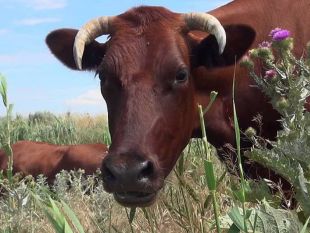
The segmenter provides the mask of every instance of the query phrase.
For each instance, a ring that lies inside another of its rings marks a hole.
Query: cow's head
[[[62,29],[51,32],[47,37],[46,41],[54,55],[70,68],[82,70],[92,70],[97,73],[101,82],[101,92],[107,104],[109,120],[109,128],[112,140],[109,152],[102,164],[102,172],[105,189],[114,194],[116,200],[125,206],[143,206],[151,204],[155,199],[157,191],[163,186],[163,182],[174,166],[179,156],[191,137],[197,115],[197,109],[195,79],[192,73],[193,69],[206,63],[217,63],[221,65],[225,64],[225,58],[220,56],[224,49],[226,40],[225,31],[217,19],[208,14],[178,14],[159,7],[139,7],[114,17],[100,17],[89,22],[78,31],[71,29]],[[188,34],[192,30],[199,30],[211,34],[206,41],[197,42]],[[109,34],[108,42],[101,44],[94,39],[104,34]],[[205,56],[198,51],[205,51]],[[234,56],[229,59],[234,60]]]

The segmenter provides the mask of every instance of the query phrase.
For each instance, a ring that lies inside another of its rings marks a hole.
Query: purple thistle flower
[[[277,32],[281,31],[283,29],[279,28],[277,28],[273,29],[270,33],[269,36],[273,37],[273,35]]]
[[[277,29],[272,30],[269,35],[272,37],[273,41],[281,41],[285,39],[290,36],[291,32],[290,34],[290,31],[283,29],[279,28],[275,28]]]
[[[259,48],[270,48],[271,47],[271,43],[267,41],[263,41],[260,45],[259,43]]]
[[[277,41],[281,41],[285,39],[290,36],[290,32],[287,30],[282,30],[278,32],[276,32],[273,36],[273,40]]]
[[[269,78],[270,79],[274,78],[277,74],[277,72],[275,70],[271,69],[272,70],[267,70],[265,73],[265,78]]]

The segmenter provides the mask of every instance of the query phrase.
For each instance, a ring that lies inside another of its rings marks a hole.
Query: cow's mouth
[[[129,207],[143,207],[151,205],[154,201],[155,201],[157,192],[150,193],[140,192],[115,192],[114,195],[115,200],[121,204],[121,205]]]

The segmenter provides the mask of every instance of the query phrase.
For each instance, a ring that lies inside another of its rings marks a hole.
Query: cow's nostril
[[[152,162],[150,161],[145,161],[140,165],[142,165],[141,168],[140,174],[138,175],[138,179],[148,178],[146,179],[148,179],[153,175],[154,171],[154,166]]]
[[[102,168],[102,172],[103,178],[105,181],[109,181],[110,182],[115,180],[116,178],[112,171],[108,167],[106,164],[103,164]]]

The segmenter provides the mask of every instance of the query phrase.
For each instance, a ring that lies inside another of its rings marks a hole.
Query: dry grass
[[[181,232],[212,232],[214,222],[213,209],[209,200],[209,193],[207,188],[203,164],[204,158],[199,140],[194,140],[184,152],[175,169],[168,178],[164,189],[159,193],[157,201],[153,206],[143,209],[137,209],[134,221],[130,225],[127,215],[130,211],[116,203],[111,195],[105,192],[100,182],[93,186],[95,177],[90,177],[85,181],[78,172],[71,177],[65,172],[60,174],[53,188],[55,198],[63,200],[72,208],[83,225],[85,232]],[[75,115],[67,114],[62,116],[37,115],[37,120],[33,122],[33,119],[17,117],[13,121],[13,140],[28,139],[33,140],[34,136],[39,141],[44,141],[61,144],[71,143],[81,143],[102,142],[105,135],[105,142],[109,142],[106,124],[106,120],[104,116],[91,117],[87,115]],[[36,194],[44,197],[43,189],[47,188],[43,181],[34,183],[29,186],[29,182],[22,181],[15,182],[15,186],[10,188],[13,194],[9,196],[0,197],[0,232],[55,232],[44,213],[26,193],[30,190]],[[232,200],[229,196],[228,176],[226,176],[218,188],[218,200],[221,214],[225,214],[232,205]],[[214,156],[215,173],[221,175],[225,170],[220,162]],[[11,202],[16,203],[24,203],[23,206],[16,205],[12,206]],[[53,134],[46,134],[47,130],[53,128]],[[85,186],[90,188],[89,192],[85,194]],[[48,122],[44,117],[49,118]]]

